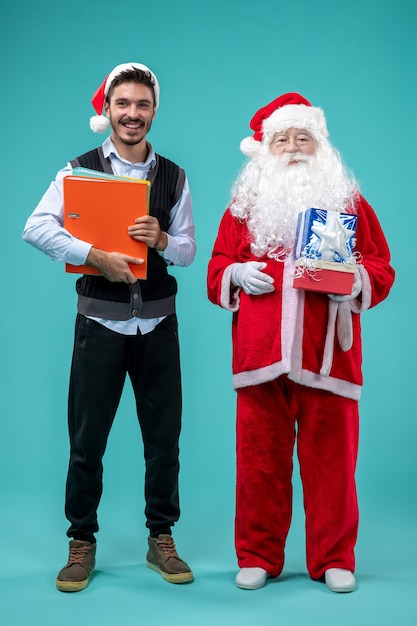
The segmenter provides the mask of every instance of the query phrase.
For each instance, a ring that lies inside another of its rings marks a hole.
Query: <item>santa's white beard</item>
[[[346,172],[337,153],[329,146],[327,152],[322,146],[314,156],[292,155],[275,156],[268,154],[253,158],[245,167],[235,183],[233,190],[232,214],[241,219],[246,219],[248,228],[252,236],[251,249],[254,255],[261,257],[265,255],[283,260],[291,254],[293,247],[298,213],[312,207],[320,209],[339,211],[354,211],[354,198],[357,191],[357,186],[353,178]],[[287,164],[294,158],[300,161],[296,164]]]

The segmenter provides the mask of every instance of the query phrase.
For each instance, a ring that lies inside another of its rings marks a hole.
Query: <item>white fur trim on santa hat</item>
[[[289,104],[276,109],[270,116],[263,121],[262,126],[262,142],[255,140],[253,136],[247,137],[242,140],[240,144],[240,149],[242,153],[249,157],[254,157],[259,153],[263,144],[269,144],[273,137],[278,132],[287,130],[291,128],[303,129],[310,132],[317,141],[323,140],[328,137],[328,132],[325,117],[322,109],[301,104]]]
[[[303,104],[290,104],[276,109],[269,117],[265,119],[262,126],[264,138],[271,139],[275,133],[293,128],[302,129],[311,132],[316,139],[327,138],[328,134],[324,113],[321,109],[317,107],[307,106]]]

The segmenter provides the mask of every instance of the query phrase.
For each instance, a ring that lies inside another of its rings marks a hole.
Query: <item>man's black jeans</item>
[[[175,314],[167,317],[151,332],[145,335],[127,336],[112,331],[95,321],[78,314],[76,319],[74,347],[69,388],[68,413],[70,444],[70,459],[67,480],[65,513],[71,525],[67,533],[69,537],[90,540],[98,530],[97,511],[102,492],[102,461],[111,427],[119,404],[126,375],[130,377],[136,401],[136,407],[144,445],[145,467],[145,508],[146,524],[152,534],[170,532],[170,527],[179,519],[178,475],[179,471],[178,444],[181,427],[181,382],[177,320]]]

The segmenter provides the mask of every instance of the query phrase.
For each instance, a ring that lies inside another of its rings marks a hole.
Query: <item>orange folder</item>
[[[127,230],[128,226],[133,225],[136,218],[148,214],[149,210],[150,182],[141,180],[115,178],[91,177],[69,175],[63,180],[64,196],[64,227],[74,236],[90,243],[95,247],[109,252],[116,251],[135,257],[144,258],[144,263],[140,265],[130,265],[132,272],[137,278],[146,279],[147,273],[147,258],[148,248],[145,243],[136,241],[128,235]],[[66,271],[71,273],[92,274],[100,274],[97,269],[87,265],[77,266],[66,263]]]

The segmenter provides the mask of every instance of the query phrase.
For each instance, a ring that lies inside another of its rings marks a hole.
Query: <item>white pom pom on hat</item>
[[[241,141],[240,146],[240,151],[247,156],[252,157],[256,155],[259,151],[261,146],[261,142],[256,140],[252,137],[246,137]]]
[[[90,128],[93,132],[98,133],[104,133],[110,126],[110,122],[109,118],[104,115],[97,115],[90,118]]]
[[[240,149],[246,156],[253,157],[260,151],[262,141],[265,135],[269,140],[277,132],[293,128],[300,128],[311,131],[317,139],[326,138],[328,134],[326,123],[323,111],[319,108],[312,106],[309,101],[299,94],[294,92],[290,92],[280,96],[256,112],[250,123],[250,127],[254,132],[253,136],[244,138],[240,144]]]
[[[110,86],[114,79],[126,70],[137,69],[150,73],[154,85],[155,105],[157,109],[159,105],[160,90],[158,81],[154,73],[145,65],[139,63],[131,62],[117,65],[110,73],[96,91],[92,99],[92,104],[97,114],[97,115],[90,118],[90,127],[93,132],[102,133],[106,131],[110,125],[110,121],[106,116],[102,114],[104,103]]]

